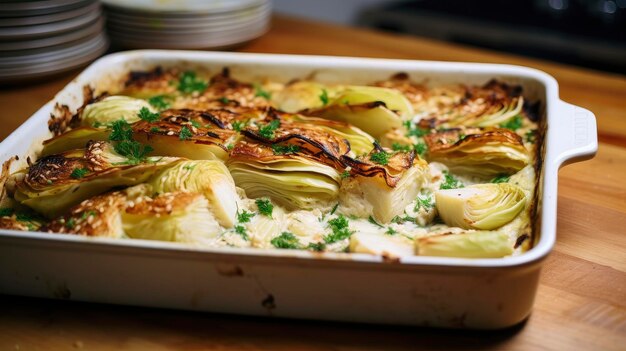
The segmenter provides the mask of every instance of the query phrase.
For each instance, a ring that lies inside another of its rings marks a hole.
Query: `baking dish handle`
[[[572,163],[590,159],[594,157],[598,148],[596,119],[593,113],[588,110],[568,103],[560,100],[557,116],[557,123],[549,127],[552,133],[549,132],[554,140],[549,140],[549,145],[556,145],[556,152],[554,161],[560,167]]]

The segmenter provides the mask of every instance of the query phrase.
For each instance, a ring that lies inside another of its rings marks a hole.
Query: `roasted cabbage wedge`
[[[372,155],[387,152],[383,150],[373,150],[368,159],[349,161],[350,172],[351,176],[344,180],[341,189],[340,204],[342,213],[359,217],[367,217],[371,215],[376,220],[382,223],[388,223],[395,217],[403,214],[405,207],[414,200],[427,181],[428,170],[426,162],[415,157],[415,152],[390,154],[387,165],[382,165],[372,162]]]
[[[413,114],[413,109],[410,103],[402,93],[396,90],[383,87],[369,86],[343,85],[324,85],[320,83],[312,81],[297,81],[288,85],[276,95],[273,101],[279,109],[289,112],[295,112],[303,110],[322,108],[327,105],[339,104],[350,105],[357,105],[375,102],[381,102],[392,111],[396,111],[399,116],[407,118]]]
[[[356,155],[361,155],[369,153],[375,140],[374,138],[360,129],[348,123],[329,120],[321,118],[303,116],[301,115],[295,114],[285,118],[298,122],[310,124],[319,127],[339,137],[348,141],[350,146],[350,150]]]
[[[107,96],[101,100],[85,106],[80,115],[82,125],[90,127],[99,127],[104,125],[108,125],[118,120],[124,120],[129,123],[133,123],[140,120],[138,113],[143,107],[153,114],[155,111],[151,105],[144,100],[125,96]]]
[[[479,184],[457,189],[449,189],[439,190],[435,193],[437,210],[446,224],[452,227],[460,227],[466,229],[475,229],[490,230],[498,228],[513,220],[525,208],[526,197],[522,189],[512,184],[506,183],[492,183],[488,184]]]
[[[252,140],[243,140],[234,146],[227,164],[235,183],[246,191],[246,195],[253,198],[268,196],[276,203],[289,209],[311,209],[321,206],[326,206],[337,198],[339,190],[340,176],[337,170],[324,162],[321,157],[305,153],[301,151],[281,154],[276,154],[272,147]],[[289,147],[284,144],[276,144],[285,147]]]
[[[180,157],[192,159],[216,159],[225,160],[228,156],[228,145],[232,145],[235,141],[237,136],[234,130],[213,128],[209,125],[197,123],[187,116],[179,115],[174,115],[155,122],[140,121],[132,125],[133,135],[136,140],[151,147],[157,155]]]
[[[150,181],[153,191],[160,193],[177,192],[175,191],[194,193],[199,193],[205,196],[209,203],[211,211],[222,227],[231,228],[235,224],[238,207],[238,197],[233,179],[227,168],[221,161],[215,160],[200,160],[196,161],[182,161],[169,168],[163,170],[154,176]]]
[[[182,192],[171,192],[161,194],[154,197],[146,196],[140,196],[134,199],[121,214],[124,232],[131,238],[177,242],[196,244],[211,244],[222,231],[218,222],[211,212],[209,203],[203,194]]]
[[[383,135],[390,130],[401,127],[403,120],[399,115],[388,108],[384,102],[379,101],[357,104],[349,104],[341,103],[339,100],[321,109],[300,111],[302,114],[310,116],[319,117],[332,120],[349,123],[359,128],[374,137],[378,137]]]
[[[289,85],[277,94],[273,101],[279,109],[289,112],[299,112],[305,115],[349,123],[376,137],[395,127],[400,127],[403,121],[413,116],[413,109],[409,101],[398,91],[381,87],[340,85],[323,85],[319,83],[310,81],[299,81]]]
[[[481,87],[475,86],[470,87],[464,86],[448,87],[444,89],[431,91],[425,103],[435,108],[425,108],[426,112],[419,122],[423,128],[466,126],[484,127],[497,126],[508,121],[513,117],[523,112],[524,100],[521,95],[521,88],[493,80]]]
[[[427,159],[432,162],[439,162],[445,164],[454,172],[462,173],[484,177],[491,177],[501,174],[512,174],[519,171],[529,164],[530,160],[529,152],[525,147],[521,137],[511,130],[500,128],[496,129],[462,128],[455,128],[425,135],[424,138],[428,151]]]
[[[155,116],[155,120],[148,121],[139,119],[130,125],[126,120],[120,119],[107,124],[103,124],[99,127],[80,127],[70,130],[62,135],[56,136],[43,142],[42,156],[45,156],[83,147],[91,140],[98,140],[105,141],[110,139],[115,124],[127,123],[121,127],[131,130],[134,139],[152,148],[156,155],[178,157],[183,157],[191,159],[218,159],[225,160],[227,156],[227,146],[235,142],[237,136],[229,122],[223,122],[213,113],[184,109],[177,110],[166,110]],[[225,113],[219,114],[224,118]],[[135,111],[136,116],[140,113]]]
[[[135,185],[146,181],[155,173],[182,160],[178,158],[162,157],[147,157],[141,162],[123,156],[116,152],[112,144],[99,141],[91,141],[84,149],[72,150],[59,154],[43,157],[29,167],[12,175],[8,185],[14,199],[23,205],[27,206],[48,217],[55,217],[60,215],[76,204],[95,195],[105,192],[115,187]]]

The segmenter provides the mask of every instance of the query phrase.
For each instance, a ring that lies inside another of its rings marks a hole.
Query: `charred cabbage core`
[[[133,123],[140,120],[139,113],[143,107],[153,114],[155,111],[147,101],[126,96],[109,96],[97,102],[87,105],[82,112],[82,125],[92,127],[96,127],[108,125],[118,120],[122,119],[129,123]]]
[[[161,194],[154,198],[143,196],[136,198],[126,209],[122,214],[123,229],[130,238],[199,244],[210,244],[221,232],[219,224],[209,209],[209,204],[206,198],[200,194],[176,192]]]
[[[165,170],[153,177],[150,183],[153,187],[153,190],[159,193],[165,193],[177,191],[181,191],[191,193],[199,193],[205,196],[215,217],[222,226],[230,228],[235,225],[238,205],[237,201],[238,197],[234,182],[227,168],[221,161],[215,160],[202,160],[200,161],[184,161],[179,163],[172,167]]]
[[[494,184],[480,184],[458,189],[439,190],[435,194],[437,211],[447,225],[467,229],[475,229],[490,230],[498,228],[510,222],[521,212],[525,205],[526,197],[522,189],[509,183],[498,183]]]

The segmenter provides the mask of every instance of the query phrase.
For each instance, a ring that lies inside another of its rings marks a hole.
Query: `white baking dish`
[[[542,101],[547,130],[539,190],[539,208],[535,226],[535,247],[522,255],[500,259],[458,259],[415,256],[392,262],[386,261],[380,257],[361,254],[317,253],[293,250],[223,249],[196,249],[170,243],[138,240],[118,240],[0,230],[0,293],[111,303],[244,314],[350,321],[490,329],[511,326],[523,320],[530,314],[538,282],[541,264],[554,245],[556,233],[557,171],[563,164],[592,157],[598,148],[595,119],[591,112],[559,100],[557,82],[550,76],[534,69],[506,65],[330,57],[173,51],[132,51],[105,56],[89,67],[4,141],[0,146],[0,160],[19,154],[22,163],[32,146],[49,136],[47,121],[55,103],[67,104],[75,109],[82,101],[82,87],[86,84],[104,86],[131,69],[148,69],[155,66],[184,65],[205,67],[214,72],[227,65],[236,78],[251,79],[266,77],[283,81],[313,75],[320,81],[360,84],[386,78],[399,71],[408,72],[414,80],[427,80],[432,83],[457,82],[480,84],[492,78],[523,85],[526,97]]]

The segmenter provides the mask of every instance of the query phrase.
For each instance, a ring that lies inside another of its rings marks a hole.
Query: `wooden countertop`
[[[559,172],[558,240],[554,251],[545,264],[533,313],[526,323],[509,330],[494,332],[455,331],[419,328],[393,327],[307,321],[296,321],[90,304],[0,296],[0,350],[78,349],[171,350],[175,349],[248,350],[400,350],[466,348],[521,350],[549,349],[554,350],[623,350],[626,346],[626,77],[432,41],[335,26],[276,16],[269,34],[240,49],[249,52],[336,55],[390,58],[507,63],[535,67],[552,75],[559,81],[562,99],[593,111],[597,117],[600,143],[599,152],[593,160],[567,166]],[[1,122],[0,138],[4,138],[73,78],[74,73],[37,85],[0,90]]]

